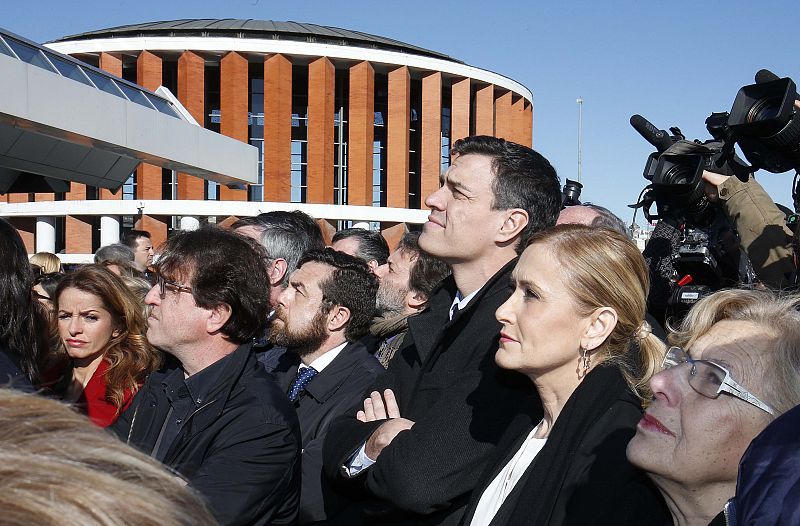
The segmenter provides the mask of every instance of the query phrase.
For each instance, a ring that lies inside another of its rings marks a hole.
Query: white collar
[[[313,362],[307,366],[302,363],[298,366],[298,371],[310,366],[314,368],[319,373],[333,361],[349,342],[346,341],[338,346],[334,347],[317,358]]]
[[[459,311],[464,309],[469,303],[477,294],[481,290],[482,286],[467,296],[461,299],[461,292],[457,291],[450,308],[449,315],[450,319],[452,320],[454,312],[454,307],[457,303]]]

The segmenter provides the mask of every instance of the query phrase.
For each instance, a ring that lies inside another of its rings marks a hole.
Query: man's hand
[[[710,201],[714,202],[719,199],[718,187],[726,181],[731,176],[727,176],[720,174],[704,170],[702,174],[702,178],[705,182],[705,192]]]
[[[364,409],[356,414],[359,421],[368,422],[389,419],[377,429],[373,433],[366,442],[365,452],[370,459],[376,460],[384,448],[389,445],[400,432],[411,428],[415,422],[401,417],[398,405],[392,390],[387,388],[382,395],[375,390],[364,402]]]

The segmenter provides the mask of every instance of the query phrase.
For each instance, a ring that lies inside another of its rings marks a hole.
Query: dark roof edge
[[[52,43],[101,38],[119,38],[162,34],[172,36],[215,36],[226,35],[241,38],[262,38],[268,35],[292,37],[286,39],[297,41],[300,37],[313,38],[324,43],[335,45],[351,45],[431,57],[460,64],[464,63],[445,54],[412,45],[397,40],[358,31],[328,26],[294,22],[278,22],[265,20],[243,19],[184,19],[180,20],[161,21],[124,25],[66,36],[47,43]]]

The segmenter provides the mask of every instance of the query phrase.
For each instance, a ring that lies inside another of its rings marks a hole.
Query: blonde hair
[[[140,526],[208,526],[216,524],[202,500],[179,476],[168,471],[155,460],[127,446],[65,405],[39,396],[2,388],[0,392],[0,504],[3,525],[20,526],[32,524],[67,524],[81,526],[135,525]]]
[[[800,296],[793,294],[784,294],[763,290],[730,289],[719,291],[698,301],[690,310],[679,327],[668,338],[669,342],[688,350],[698,338],[704,335],[717,323],[724,320],[747,322],[757,325],[775,341],[760,351],[769,356],[761,382],[767,402],[780,414],[800,404],[800,312],[796,311],[800,303]]]
[[[569,292],[573,304],[582,316],[587,316],[600,307],[612,307],[617,315],[617,323],[605,341],[591,353],[592,363],[611,363],[619,368],[633,392],[644,400],[650,399],[649,380],[661,364],[666,348],[662,341],[651,334],[649,326],[645,321],[646,303],[649,286],[649,277],[647,265],[636,245],[624,235],[613,230],[576,224],[563,224],[534,235],[529,244],[548,251],[560,264],[563,284]]]
[[[37,252],[29,258],[30,263],[39,267],[42,274],[56,273],[61,271],[61,261],[55,254],[48,252]]]

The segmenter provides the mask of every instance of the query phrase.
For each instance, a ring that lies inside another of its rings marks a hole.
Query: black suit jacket
[[[640,402],[633,394],[616,366],[600,366],[591,371],[570,398],[556,421],[548,440],[512,490],[491,522],[491,526],[568,526],[627,526],[671,524],[671,519],[661,496],[646,476],[626,460],[626,448],[642,415]],[[472,496],[463,524],[469,525],[483,492],[519,449],[531,428],[509,428],[497,451],[492,467],[484,472]]]
[[[208,402],[194,412],[166,453],[164,464],[178,471],[205,499],[219,523],[240,525],[294,524],[299,500],[300,482],[300,431],[296,415],[287,398],[275,382],[257,363],[250,344],[244,344],[234,351],[209,393]],[[162,379],[173,371],[152,373],[133,400],[131,405],[111,428],[121,438],[147,454],[152,454],[163,424],[169,413],[170,406],[162,385]]]
[[[370,389],[381,391],[389,387],[394,390],[402,416],[416,422],[411,429],[400,433],[383,451],[375,464],[354,479],[346,479],[339,470],[382,422],[362,423],[355,418],[356,406],[332,424],[325,444],[324,457],[326,474],[371,498],[363,508],[368,523],[401,522],[412,524],[456,524],[462,515],[470,493],[505,429],[519,418],[527,425],[541,417],[541,404],[530,381],[520,374],[499,369],[494,361],[499,339],[499,326],[494,312],[511,295],[510,274],[517,260],[512,260],[486,283],[466,307],[449,320],[449,310],[457,289],[451,276],[432,294],[428,309],[409,319],[409,332],[403,345],[391,361],[387,371]]]
[[[328,519],[340,512],[346,503],[346,499],[331,488],[322,472],[322,445],[332,420],[344,414],[357,404],[363,402],[362,394],[385,370],[377,359],[358,341],[346,345],[333,361],[310,381],[294,405],[298,415],[302,438],[302,485],[298,524],[307,524]],[[282,390],[287,393],[296,376],[300,360],[296,354],[285,352],[278,359],[273,374]]]

